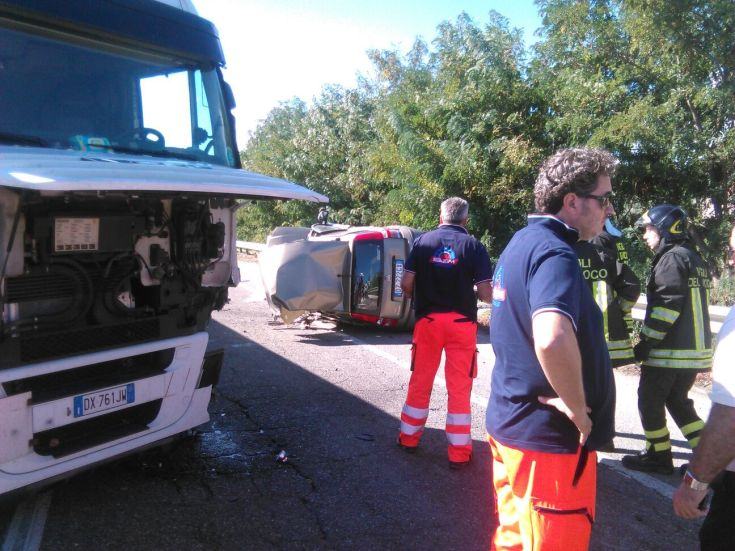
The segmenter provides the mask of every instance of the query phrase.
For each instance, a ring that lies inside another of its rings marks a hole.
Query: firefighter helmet
[[[672,241],[683,240],[687,238],[687,214],[682,208],[676,205],[666,204],[662,204],[653,207],[643,214],[636,222],[636,228],[643,229],[649,225],[654,226],[658,231],[662,239]]]

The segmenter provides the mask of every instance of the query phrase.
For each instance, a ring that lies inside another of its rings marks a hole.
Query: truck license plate
[[[393,283],[392,298],[394,299],[401,298],[403,295],[401,284],[404,272],[404,259],[395,259],[393,262]]]
[[[129,384],[120,386],[74,397],[74,416],[75,418],[133,403],[135,400],[135,386],[133,382]]]

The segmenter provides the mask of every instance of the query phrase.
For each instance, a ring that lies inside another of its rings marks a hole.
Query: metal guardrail
[[[250,251],[255,252],[259,252],[265,249],[266,245],[262,243],[250,242],[238,240],[236,242],[236,247],[238,251],[246,252]]]
[[[713,334],[717,334],[721,327],[731,307],[715,305],[709,305],[710,324],[711,330]],[[644,321],[647,304],[646,295],[642,295],[639,300],[633,308],[632,313],[633,318],[640,321]]]

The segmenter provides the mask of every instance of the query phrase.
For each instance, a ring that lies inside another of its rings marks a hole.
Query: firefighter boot
[[[674,470],[671,449],[657,452],[650,449],[634,455],[627,455],[622,458],[622,463],[624,467],[633,470],[645,472],[651,472],[661,474],[672,474]]]

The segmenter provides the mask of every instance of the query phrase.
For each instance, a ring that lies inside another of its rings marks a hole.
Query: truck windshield
[[[142,54],[114,52],[112,47],[81,45],[0,27],[0,143],[77,150],[173,157],[235,167],[234,146],[217,68],[203,68]]]

